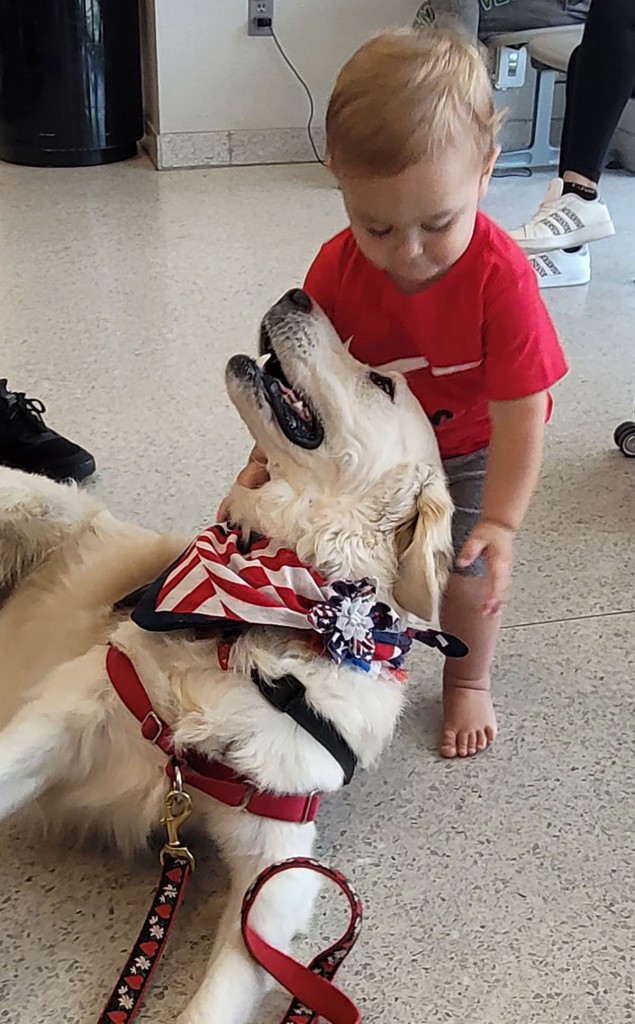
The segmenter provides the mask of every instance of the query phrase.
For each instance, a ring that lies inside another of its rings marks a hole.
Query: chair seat
[[[522,46],[526,46],[530,58],[546,66],[559,71],[566,71],[571,54],[581,41],[584,29],[584,25],[574,25],[496,34],[487,38],[487,46],[491,48]]]
[[[547,34],[532,38],[527,45],[528,53],[531,59],[556,70],[563,72],[567,70],[572,51],[581,43],[584,26],[572,26],[553,29]]]
[[[489,36],[485,39],[486,46],[496,48],[504,46],[516,46],[525,45],[534,38],[538,39],[548,34],[561,31],[561,28],[556,28],[551,27],[540,29],[529,29],[518,31],[494,34]],[[573,28],[577,31],[577,25]],[[568,27],[564,28],[568,31]]]

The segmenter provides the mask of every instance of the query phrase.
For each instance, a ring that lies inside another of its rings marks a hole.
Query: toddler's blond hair
[[[397,30],[384,32],[369,40],[352,56],[339,73],[329,104],[326,118],[327,152],[335,172],[384,177],[396,175],[428,156],[432,156],[465,134],[471,135],[485,164],[494,154],[501,116],[495,109],[489,72],[479,48],[460,33],[432,28],[421,30]]]

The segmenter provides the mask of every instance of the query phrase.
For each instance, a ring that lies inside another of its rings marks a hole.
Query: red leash
[[[295,997],[280,1024],[312,1024],[318,1016],[333,1024],[361,1024],[361,1013],[348,997],[332,984],[332,980],[358,938],[362,923],[362,906],[358,895],[344,876],[338,871],[309,858],[292,858],[273,865],[261,873],[245,895],[242,910],[242,934],[247,948],[255,960]],[[335,882],[344,893],[349,903],[350,913],[349,925],[343,935],[326,950],[318,954],[307,967],[286,954],[268,944],[249,925],[249,918],[257,896],[271,879],[282,872],[299,868],[315,871]]]
[[[331,981],[356,941],[362,924],[362,907],[358,896],[342,874],[310,858],[293,858],[273,865],[261,873],[245,895],[241,917],[243,938],[251,956],[295,997],[280,1024],[312,1024],[319,1015],[331,1024],[361,1024],[361,1015],[355,1006]],[[315,871],[334,881],[346,895],[350,909],[350,921],[345,933],[329,948],[316,956],[308,967],[265,942],[249,925],[249,918],[256,899],[269,880],[284,871],[299,868]],[[175,786],[166,796],[166,815],[162,820],[168,831],[168,842],[161,852],[163,868],[158,887],[140,933],[97,1024],[131,1024],[138,1012],[152,977],[165,948],[194,866],[194,860],[189,850],[179,842],[178,829],[191,814],[190,796],[182,790],[179,768],[174,766]]]

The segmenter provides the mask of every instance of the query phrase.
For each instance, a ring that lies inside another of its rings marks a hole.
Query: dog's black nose
[[[313,310],[313,304],[311,298],[303,289],[292,289],[287,294],[285,298],[294,306],[304,312],[309,313]]]

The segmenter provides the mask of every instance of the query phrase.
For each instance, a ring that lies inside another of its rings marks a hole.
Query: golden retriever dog
[[[361,768],[372,764],[389,741],[405,701],[403,680],[382,662],[373,672],[323,654],[300,628],[243,623],[221,666],[219,631],[142,629],[118,603],[126,594],[162,575],[187,546],[187,539],[159,535],[116,521],[96,500],[75,488],[0,468],[0,704],[7,723],[0,737],[0,819],[36,799],[49,820],[102,831],[128,854],[146,842],[164,810],[166,753],[146,735],[111,683],[106,664],[109,650],[126,654],[159,719],[169,725],[176,749],[224,765],[249,783],[249,793],[304,795],[336,791],[347,781],[345,767],[318,738],[263,695],[263,688],[292,677],[312,718],[327,725]],[[229,496],[230,521],[248,546],[258,536],[289,550],[328,583],[372,579],[378,601],[393,609],[402,627],[434,621],[451,561],[451,507],[433,430],[401,375],[382,375],[355,361],[323,313],[302,290],[291,291],[268,312],[261,327],[261,358],[232,357],[225,372],[229,395],[256,442],[267,456],[270,481],[256,491],[235,486]],[[240,933],[240,904],[244,892],[262,869],[283,858],[312,855],[316,826],[309,820],[279,820],[193,791],[194,815],[218,846],[230,869],[231,889],[203,983],[179,1018],[180,1024],[247,1024],[271,980],[246,952]],[[310,871],[289,871],[275,878],[255,906],[252,925],[270,944],[284,949],[308,925],[318,884]]]

